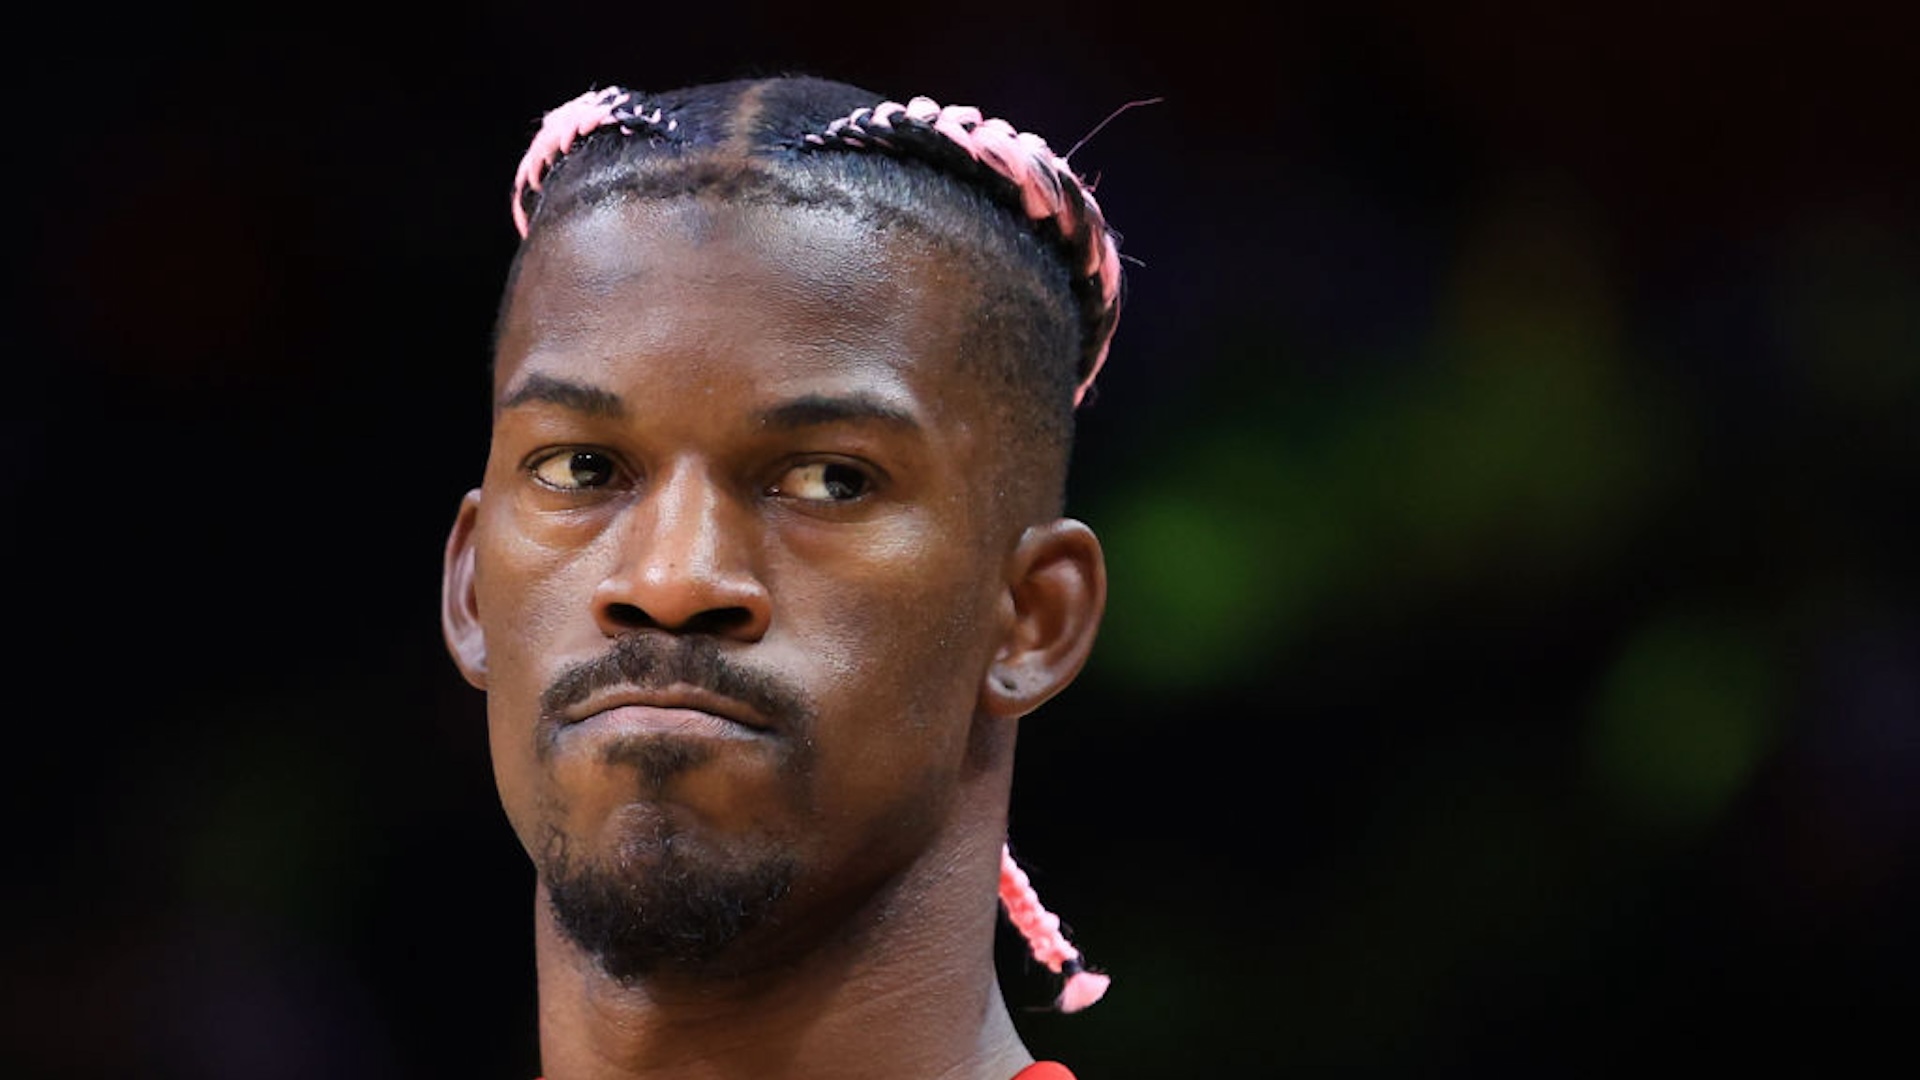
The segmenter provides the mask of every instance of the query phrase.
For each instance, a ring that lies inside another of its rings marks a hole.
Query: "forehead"
[[[844,208],[729,202],[691,196],[657,201],[617,201],[582,210],[535,233],[514,282],[500,333],[495,392],[505,389],[531,364],[597,365],[610,375],[634,363],[703,381],[725,376],[759,378],[810,373],[843,381],[911,384],[937,402],[962,389],[978,289],[966,267],[906,229],[883,230]]]

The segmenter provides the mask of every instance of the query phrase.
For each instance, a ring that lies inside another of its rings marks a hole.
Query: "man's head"
[[[1103,358],[1117,309],[1118,265],[1097,206],[1045,146],[937,109],[862,111],[880,99],[842,84],[800,79],[718,85],[644,98],[617,90],[586,96],[551,115],[521,169],[513,206],[524,236],[502,300],[496,334],[493,439],[483,484],[465,500],[447,547],[445,635],[463,674],[485,691],[501,801],[534,863],[556,928],[616,979],[733,976],[768,970],[941,909],[932,886],[949,865],[998,849],[1004,839],[1015,721],[1064,687],[1086,661],[1105,597],[1099,546],[1085,526],[1059,518],[1074,409]]]

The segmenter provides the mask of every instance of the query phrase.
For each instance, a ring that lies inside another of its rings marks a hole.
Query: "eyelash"
[[[879,481],[873,470],[854,463],[837,460],[810,460],[784,466],[775,481],[764,488],[762,493],[772,496],[790,496],[807,503],[834,505],[856,502],[873,492]],[[526,471],[535,482],[551,490],[564,493],[577,493],[598,490],[614,482],[623,471],[613,455],[592,449],[565,448],[538,457],[527,462]],[[793,490],[802,484],[787,485],[787,479],[802,470],[819,470],[818,482],[828,490],[828,498],[816,498],[798,495]],[[576,476],[570,484],[553,478],[548,473],[556,466],[575,472],[593,472],[602,476],[597,482],[583,481]],[[835,498],[835,487],[859,489]],[[844,475],[830,476],[835,469]]]

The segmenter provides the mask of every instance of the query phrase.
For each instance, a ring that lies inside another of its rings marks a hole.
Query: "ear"
[[[476,489],[465,494],[446,543],[443,567],[442,616],[443,637],[452,658],[466,680],[477,689],[486,689],[488,664],[486,643],[479,618],[475,584],[475,559],[473,539],[481,498],[480,490]]]
[[[1106,574],[1103,551],[1095,534],[1085,524],[1067,518],[1027,528],[1010,557],[1008,581],[1012,621],[981,687],[981,705],[990,715],[1011,720],[1030,713],[1071,683],[1087,661],[1103,614],[1106,598]]]

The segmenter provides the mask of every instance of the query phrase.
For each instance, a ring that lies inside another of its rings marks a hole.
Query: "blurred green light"
[[[1109,615],[1096,656],[1095,672],[1132,687],[1183,689],[1268,675],[1274,650],[1335,577],[1332,565],[1343,556],[1335,518],[1327,512],[1326,499],[1282,446],[1253,425],[1225,425],[1169,454],[1154,475],[1136,477],[1129,496],[1097,514],[1110,571]]]
[[[1588,746],[1588,766],[1597,783],[1622,812],[1649,825],[1674,831],[1691,831],[1711,823],[1742,790],[1773,744],[1775,729],[1775,679],[1768,655],[1751,634],[1731,619],[1706,615],[1675,615],[1652,623],[1631,640],[1607,677],[1598,696]]]

